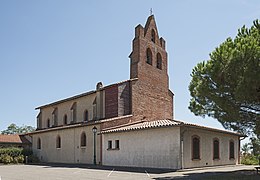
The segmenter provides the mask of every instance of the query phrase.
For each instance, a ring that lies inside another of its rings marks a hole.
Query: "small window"
[[[84,115],[84,121],[86,121],[87,123],[88,119],[88,110],[85,110]]]
[[[97,98],[95,98],[92,104],[93,110],[92,108],[93,112],[93,120],[97,120]]]
[[[65,114],[63,118],[63,122],[65,126],[67,123],[67,115]]]
[[[54,109],[52,113],[52,115],[53,127],[58,126],[58,108],[57,107],[55,108]]]
[[[112,141],[110,141],[112,140],[108,141],[108,149],[112,149]]]
[[[37,149],[41,149],[41,140],[42,139],[38,138],[37,143]]]
[[[162,58],[160,54],[161,53],[157,53],[157,68],[161,70],[162,68]]]
[[[119,149],[119,140],[115,140],[115,149]]]
[[[81,135],[81,147],[86,147],[86,135],[84,131]]]
[[[61,139],[59,135],[58,135],[56,139],[56,148],[61,148]]]
[[[47,128],[51,127],[50,126],[50,119],[47,119]]]
[[[213,141],[213,160],[218,159],[219,159],[219,141],[220,140],[216,139],[214,140]]]
[[[152,29],[151,36],[151,41],[155,43],[155,33],[154,29]]]
[[[146,52],[146,62],[151,65],[152,65],[152,53],[150,49],[148,48]]]
[[[192,138],[192,160],[200,160],[200,140],[198,136],[196,136]]]
[[[230,159],[234,159],[235,158],[234,153],[234,142],[232,139],[229,143],[229,157]]]
[[[77,104],[75,101],[71,107],[70,112],[70,117],[71,115],[70,119],[72,124],[76,122],[77,120]]]

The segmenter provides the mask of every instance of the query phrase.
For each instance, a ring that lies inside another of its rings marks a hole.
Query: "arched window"
[[[50,119],[47,119],[47,126],[49,129],[50,125]]]
[[[52,118],[53,124],[54,126],[58,126],[58,108],[57,107],[55,108],[54,109],[52,113]]]
[[[56,148],[61,148],[61,139],[59,135],[58,135],[56,139]]]
[[[234,159],[235,158],[234,151],[234,141],[232,140],[230,140],[229,145],[229,157],[230,159]]]
[[[41,140],[42,139],[38,138],[37,143],[37,149],[41,149]]]
[[[193,136],[192,141],[192,160],[199,160],[200,158],[200,138],[197,136]]]
[[[67,121],[67,114],[65,114],[63,118],[63,123],[65,126],[68,122]]]
[[[151,41],[155,43],[155,33],[154,29],[152,29],[151,36]]]
[[[86,121],[87,123],[88,119],[88,110],[85,110],[84,115],[84,121]]]
[[[81,147],[86,147],[86,136],[85,132],[82,132],[81,137],[81,142],[80,140],[81,144]]]
[[[218,139],[214,139],[213,142],[213,160],[221,158],[219,156],[219,140]]]
[[[152,65],[152,53],[150,49],[148,48],[146,52],[146,62],[151,65]]]
[[[77,122],[77,102],[74,102],[72,105],[70,110],[71,112],[70,111],[71,115],[70,114],[71,118],[70,116],[71,119],[71,122],[72,124]]]
[[[162,69],[162,58],[160,54],[161,53],[157,53],[157,67],[158,69]]]

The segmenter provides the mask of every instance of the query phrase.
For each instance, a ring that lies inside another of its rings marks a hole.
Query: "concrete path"
[[[157,180],[182,179],[201,179],[201,177],[208,177],[216,175],[222,173],[239,171],[244,170],[250,170],[254,169],[254,166],[244,166],[240,165],[236,166],[227,166],[217,167],[211,168],[189,169],[182,171],[177,171],[173,172],[168,170],[155,169],[133,168],[107,167],[99,167],[88,165],[84,165],[76,167],[72,165],[0,165],[0,180],[60,180],[102,180],[106,179],[125,180],[141,180],[152,179]],[[260,180],[260,174],[259,177]]]

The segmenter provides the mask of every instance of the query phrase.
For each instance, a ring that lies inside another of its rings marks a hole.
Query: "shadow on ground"
[[[260,174],[257,175],[255,170],[239,170],[239,171],[227,172],[214,172],[196,173],[184,173],[184,176],[180,177],[164,177],[152,178],[155,180],[175,180],[179,179],[194,180],[260,180]]]
[[[146,172],[152,174],[161,174],[165,173],[176,172],[176,170],[170,169],[166,169],[148,168],[128,167],[121,167],[109,166],[105,166],[89,164],[71,164],[53,163],[41,163],[39,164],[28,164],[31,165],[44,166],[44,168],[51,168],[55,167],[62,168],[74,168],[91,169],[104,170],[113,171],[111,170],[118,171],[127,172],[140,173],[144,173]]]

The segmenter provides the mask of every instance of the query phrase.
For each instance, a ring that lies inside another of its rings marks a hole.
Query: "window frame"
[[[153,62],[153,57],[152,52],[150,48],[147,48],[146,51],[146,63],[152,66]],[[149,59],[149,57],[150,57],[150,58]]]
[[[87,140],[86,133],[84,132],[82,132],[80,138],[80,147],[82,148],[86,148],[87,144]]]
[[[156,58],[156,65],[157,69],[162,70],[162,57],[160,53],[158,51]]]
[[[90,121],[89,120],[89,114],[87,108],[84,112],[84,117],[83,121],[86,122]]]
[[[63,117],[63,124],[66,125],[68,124],[68,118],[66,113]]]
[[[108,145],[107,150],[111,150],[113,148],[112,144],[112,140],[108,140]]]
[[[200,153],[201,149],[200,145],[201,147],[200,143],[201,145],[200,141],[200,137],[196,135],[193,135],[191,140],[192,140],[191,144],[192,148],[191,147],[192,151],[192,160],[201,160],[201,156]],[[198,157],[195,157],[195,153],[193,152],[195,152],[194,145],[194,139],[198,139]]]
[[[151,40],[154,44],[156,41],[156,34],[154,29],[152,29],[151,32]]]
[[[61,149],[61,139],[60,135],[57,135],[56,140],[56,149]]]
[[[115,149],[119,149],[118,150],[120,149],[120,144],[119,140],[115,140]]]
[[[219,139],[218,138],[214,138],[213,141],[213,160],[219,160],[220,158],[220,146]],[[217,142],[217,149],[215,149],[215,142]],[[217,152],[214,151],[217,150]],[[218,156],[215,156],[216,155]]]
[[[42,138],[38,137],[37,142],[37,149],[40,150],[41,150],[42,146],[41,145],[41,139]]]
[[[231,160],[235,159],[235,144],[233,139],[232,138],[229,142],[229,159]],[[231,142],[233,145],[233,150],[231,154],[231,151]],[[231,157],[231,155],[232,155],[232,156]]]

